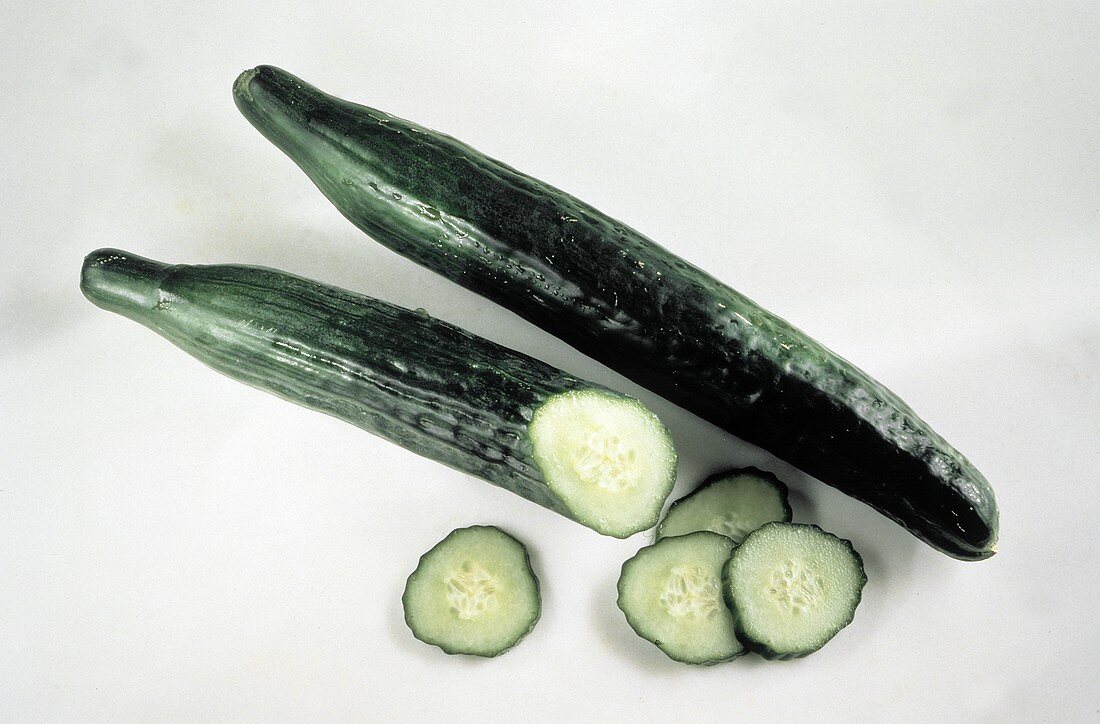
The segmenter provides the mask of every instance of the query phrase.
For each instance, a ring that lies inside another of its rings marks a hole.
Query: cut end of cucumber
[[[422,557],[418,566],[408,580],[403,598],[406,623],[417,639],[439,647],[447,653],[493,657],[510,649],[531,630],[539,618],[541,607],[538,585],[525,548],[517,539],[492,526],[475,526],[454,531]]]
[[[723,592],[736,620],[738,637],[751,649],[768,658],[785,659],[800,657],[816,651],[853,620],[866,580],[861,558],[849,542],[825,532],[816,526],[785,523],[769,523],[750,534],[731,556],[724,569]]]
[[[670,435],[657,416],[637,400],[602,390],[589,389],[562,393],[552,396],[536,411],[528,429],[535,459],[549,488],[560,498],[576,520],[604,534],[622,538],[654,526],[675,481],[677,458]]]
[[[706,530],[727,536],[738,544],[752,531],[769,522],[791,520],[792,512],[787,497],[787,487],[772,474],[753,468],[742,468],[711,476],[696,490],[672,504],[656,531],[658,539]]]
[[[618,585],[618,605],[637,634],[655,644],[672,659],[690,664],[711,664],[728,660],[744,653],[743,645],[736,639],[732,615],[722,598],[721,585],[722,567],[734,545],[728,538],[709,532],[697,532],[689,535],[667,538],[654,545],[644,548],[624,564]]]

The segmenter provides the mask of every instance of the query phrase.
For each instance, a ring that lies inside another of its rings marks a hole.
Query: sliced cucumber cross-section
[[[734,545],[729,538],[710,532],[696,532],[688,535],[666,538],[641,550],[623,565],[618,584],[618,605],[637,634],[655,644],[672,659],[689,664],[712,664],[731,659],[743,653],[744,649],[735,635],[733,618],[721,596],[721,570]]]
[[[707,530],[727,536],[737,543],[756,528],[773,521],[791,521],[792,513],[787,496],[787,486],[770,473],[754,468],[733,469],[710,477],[691,493],[673,503],[657,529],[658,539],[698,531]]]
[[[550,490],[563,501],[575,519],[605,534],[621,538],[654,526],[675,481],[677,458],[670,434],[654,413],[634,399],[593,389],[562,392],[551,397],[536,410],[528,429],[534,457]]]
[[[519,642],[533,627],[540,616],[541,606],[538,581],[533,572],[525,546],[512,536],[493,526],[475,526],[456,530],[422,556],[416,569],[410,576],[402,599],[406,622],[415,637],[450,654],[468,654],[486,657],[499,655]]]
[[[770,659],[786,659],[804,656],[820,648],[852,621],[867,580],[860,557],[849,542],[824,531],[817,526],[777,522],[767,524],[753,532],[733,551],[723,571],[723,593],[736,621],[737,636],[750,649]]]

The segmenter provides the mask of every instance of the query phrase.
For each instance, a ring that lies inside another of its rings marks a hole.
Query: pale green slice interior
[[[705,664],[728,660],[744,652],[735,634],[733,618],[722,597],[721,586],[722,567],[734,546],[730,539],[710,532],[700,532],[683,536],[667,538],[641,550],[624,564],[618,586],[618,602],[632,628],[642,637],[654,643],[671,658],[687,663]]]
[[[417,638],[452,653],[494,656],[510,648],[529,632],[539,618],[540,600],[537,580],[530,566],[525,548],[515,538],[492,526],[475,526],[454,531],[422,557],[418,566],[408,580],[403,598],[406,623]]]
[[[776,655],[790,657],[803,655],[821,647],[852,620],[866,580],[861,559],[848,542],[812,526],[787,523],[770,523],[750,534],[736,549],[726,565],[725,578],[726,594],[738,618],[738,631],[747,641],[757,643]]]
[[[752,531],[768,522],[777,521],[789,521],[791,517],[785,487],[769,477],[749,471],[738,471],[711,481],[672,505],[658,528],[658,539],[703,530],[707,530],[724,535],[739,543]]]
[[[656,525],[663,504],[675,482],[677,458],[670,434],[654,413],[634,399],[600,390],[589,389],[560,393],[549,398],[535,413],[528,429],[535,459],[549,488],[562,500],[576,519],[602,533],[623,538]]]

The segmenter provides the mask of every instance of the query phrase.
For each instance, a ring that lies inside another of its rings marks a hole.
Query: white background
[[[154,3],[6,2],[0,13],[0,616],[0,720],[587,720],[1084,720],[1097,718],[1100,455],[1100,14],[1095,3],[842,3],[651,5],[356,2],[190,3],[153,11]],[[607,539],[499,489],[419,458],[336,420],[306,411],[217,375],[140,326],[91,306],[77,290],[82,255],[107,244],[171,262],[244,262],[276,267],[414,307],[646,400],[670,426],[683,456],[677,498],[706,474],[733,464],[762,464],[791,483],[797,520],[815,522],[856,542],[870,579],[855,622],[819,653],[791,664],[748,658],[706,669],[675,664],[631,632],[614,603],[618,566],[649,538]],[[501,309],[389,252],[347,224],[297,168],[238,116],[229,91],[237,72],[260,63],[277,64],[328,90],[449,133],[620,218],[803,328],[895,389],[989,476],[1003,509],[1000,554],[970,565],[940,555],[872,511],[647,393]],[[456,526],[497,523],[528,542],[545,594],[543,620],[519,647],[494,661],[449,657],[413,639],[402,622],[399,594],[419,555]]]

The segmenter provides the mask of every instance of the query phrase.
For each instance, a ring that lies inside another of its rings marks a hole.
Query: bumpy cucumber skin
[[[981,560],[994,554],[999,525],[994,493],[981,473],[891,392],[844,359],[726,285],[619,222],[571,196],[511,168],[454,139],[382,112],[330,96],[277,68],[262,66],[242,73],[234,87],[235,102],[248,121],[294,160],[347,218],[385,246],[502,305],[632,379],[728,431],[767,450],[885,514],[934,547],[960,560]]]
[[[622,603],[624,592],[624,581],[629,568],[642,550],[657,545],[660,541],[654,543],[640,550],[633,556],[622,564],[617,585],[618,598],[616,602],[617,606],[623,613],[632,630],[641,638],[654,644],[667,656],[674,661],[695,666],[710,666],[730,661],[746,654],[749,651],[742,640],[742,648],[730,656],[700,661],[694,661],[678,658],[668,651],[661,641],[653,639],[646,635],[628,609]],[[673,538],[705,535],[720,535],[709,531],[700,531]],[[725,566],[723,566],[722,594],[724,602],[726,600],[724,580],[724,572]]]
[[[541,618],[541,592],[539,580],[534,571],[526,544],[505,531],[495,526],[474,525],[453,530],[443,539],[420,557],[417,566],[406,580],[406,585],[402,597],[402,604],[405,622],[415,638],[425,643],[439,648],[448,655],[468,655],[486,658],[494,658],[512,649],[530,633]],[[453,537],[464,530],[490,529],[498,532],[516,542],[523,551],[525,564],[534,584],[536,599],[536,612],[528,627],[523,631],[508,645],[492,653],[474,653],[452,649],[443,643],[422,638],[408,615],[409,608],[407,603],[409,584],[426,559],[439,548],[443,546]]]
[[[851,608],[851,615],[819,646],[813,649],[791,652],[777,651],[763,642],[755,640],[748,634],[738,613],[737,603],[731,591],[730,571],[731,563],[736,552],[736,548],[722,569],[722,591],[725,602],[733,614],[737,636],[747,650],[751,651],[769,660],[791,660],[804,657],[820,649],[854,620],[855,612],[862,600],[862,592],[867,580],[862,558],[849,540],[838,537],[812,524],[796,524],[801,526],[813,528],[844,543],[854,556],[859,566],[861,578],[856,599]],[[766,524],[749,535],[773,525],[784,525],[785,523],[775,522]]]
[[[662,527],[675,508],[703,490],[726,479],[740,475],[749,475],[766,480],[773,485],[780,491],[784,510],[784,517],[782,522],[790,522],[793,517],[793,511],[790,505],[788,496],[789,492],[788,486],[780,480],[773,473],[751,466],[729,470],[709,476],[695,489],[670,505],[656,531],[656,539],[660,540],[662,536]]]
[[[232,265],[208,266],[168,265],[119,250],[103,249],[91,253],[84,261],[80,288],[93,303],[146,325],[220,373],[303,406],[335,416],[419,454],[484,479],[583,524],[590,525],[566,506],[548,487],[534,458],[526,428],[536,410],[553,394],[591,388],[613,396],[631,399],[416,311],[270,269]],[[637,530],[654,527],[659,510]]]

